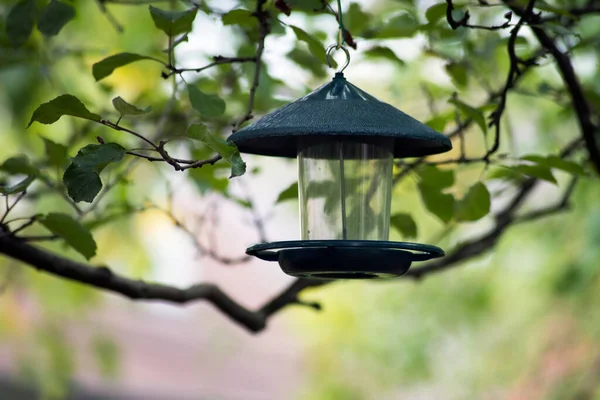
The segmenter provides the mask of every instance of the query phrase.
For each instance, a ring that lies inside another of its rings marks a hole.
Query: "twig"
[[[218,65],[238,63],[256,62],[256,56],[252,57],[224,57],[219,55],[213,57],[213,62],[210,63],[202,67],[194,68],[175,68],[172,64],[169,68],[170,72],[162,75],[165,79],[175,74],[180,74],[184,72],[194,72],[199,73],[205,70],[213,67]]]
[[[250,87],[248,104],[246,112],[235,125],[234,132],[240,129],[243,123],[253,118],[252,115],[256,93],[259,83],[262,59],[266,38],[270,31],[269,20],[268,22],[269,13],[262,9],[267,0],[257,0],[254,15],[259,20],[259,38],[256,53],[254,74],[251,87]]]
[[[590,106],[585,97],[583,90],[575,72],[569,56],[561,51],[559,49],[552,38],[542,29],[537,26],[530,26],[531,29],[540,43],[553,57],[560,73],[570,94],[574,109],[576,113],[579,126],[588,151],[589,157],[597,172],[600,174],[600,149],[598,145],[596,137],[598,129],[592,121],[592,114]],[[526,14],[526,10],[513,6],[505,0],[505,3],[518,15]]]
[[[0,225],[4,223],[5,220],[9,214],[19,202],[26,195],[26,191],[22,191],[24,192],[19,193],[16,198],[12,205],[9,205],[8,195],[5,195],[6,208],[5,211],[0,219]]]
[[[535,57],[527,62],[521,59],[517,56],[515,47],[519,31],[525,22],[529,21],[533,14],[533,9],[536,0],[529,0],[525,9],[515,27],[511,30],[507,46],[507,50],[509,57],[510,65],[505,84],[500,96],[500,100],[497,107],[491,115],[491,120],[489,126],[495,126],[494,143],[484,156],[484,160],[488,161],[491,155],[498,151],[500,145],[501,125],[502,115],[505,109],[508,93],[515,85],[517,77],[523,73],[519,66],[521,63],[525,65],[535,65]]]

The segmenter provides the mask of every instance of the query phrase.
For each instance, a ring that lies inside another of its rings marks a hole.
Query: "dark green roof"
[[[347,81],[341,73],[337,73],[333,80],[309,94],[264,116],[252,124],[231,135],[228,139],[236,144],[242,153],[287,157],[297,157],[299,138],[338,138],[344,140],[367,140],[385,138],[392,138],[394,158],[421,156],[446,152],[452,148],[451,141],[445,136],[390,105],[380,101]]]

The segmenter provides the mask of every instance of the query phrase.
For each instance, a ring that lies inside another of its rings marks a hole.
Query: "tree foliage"
[[[270,316],[290,304],[317,305],[299,300],[301,290],[330,283],[326,281],[296,280],[258,310],[247,310],[210,282],[181,289],[126,278],[126,272],[80,262],[80,255],[93,263],[96,252],[95,230],[156,207],[162,210],[193,239],[201,253],[227,265],[247,262],[242,248],[225,255],[202,243],[171,210],[135,195],[145,191],[145,183],[136,177],[136,168],[153,163],[152,179],[161,181],[165,171],[179,171],[203,193],[214,193],[253,214],[259,240],[267,240],[254,204],[229,188],[229,179],[244,179],[243,175],[264,173],[245,162],[234,144],[224,138],[255,118],[303,94],[287,87],[293,76],[277,77],[265,56],[276,43],[286,40],[290,49],[278,49],[280,58],[311,75],[303,82],[310,87],[328,78],[325,44],[338,38],[338,22],[343,22],[342,38],[353,49],[353,63],[383,70],[392,68],[393,82],[374,83],[389,90],[377,90],[389,102],[409,105],[401,92],[406,88],[421,96],[416,116],[454,141],[454,151],[445,155],[396,161],[394,169],[395,194],[413,195],[416,209],[396,208],[391,220],[394,233],[405,239],[426,237],[422,226],[439,229],[439,243],[449,249],[446,258],[410,270],[406,278],[416,278],[457,266],[492,249],[509,227],[566,210],[577,182],[596,180],[600,169],[599,127],[600,91],[598,72],[576,67],[574,60],[588,58],[597,65],[600,36],[598,2],[582,0],[437,1],[428,8],[416,0],[376,1],[368,8],[360,2],[350,2],[341,16],[332,0],[241,0],[234,9],[223,10],[220,2],[200,1],[158,2],[107,0],[97,2],[21,0],[0,5],[3,18],[0,40],[0,74],[6,98],[4,104],[15,116],[11,130],[17,133],[0,152],[0,192],[7,202],[0,220],[0,253],[50,274],[134,299],[163,300],[178,303],[206,300],[252,332],[264,329]],[[218,53],[192,59],[178,51],[192,39],[213,41],[203,33],[198,18],[229,29],[232,44]],[[511,126],[511,114],[524,114],[533,102],[546,102],[544,119],[532,120],[529,127]],[[554,199],[531,207],[530,197],[548,183],[553,185]],[[279,194],[275,203],[295,200],[299,193],[294,183]],[[111,31],[108,42],[93,35],[100,22]],[[475,223],[482,225],[475,236],[462,235]],[[418,49],[410,58],[402,42]],[[37,211],[34,203],[44,200],[47,210]],[[316,21],[329,20],[325,30]],[[57,241],[75,251],[63,251]],[[152,79],[139,79],[140,70]]]

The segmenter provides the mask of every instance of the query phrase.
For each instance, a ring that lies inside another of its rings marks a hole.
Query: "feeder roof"
[[[233,134],[228,139],[236,144],[242,153],[295,158],[298,154],[300,139],[362,140],[367,141],[388,138],[393,139],[393,154],[395,158],[415,157],[446,152],[452,148],[451,142],[447,137],[392,106],[377,99],[347,81],[341,72],[336,74],[333,80],[307,95],[268,114]]]

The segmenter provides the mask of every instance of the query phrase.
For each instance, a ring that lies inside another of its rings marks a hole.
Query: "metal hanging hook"
[[[335,50],[342,49],[346,56],[346,61],[342,68],[337,72],[342,73],[348,66],[350,62],[350,53],[347,48],[342,45],[336,44],[331,44],[326,50],[326,59],[329,67],[333,69],[333,59],[331,53]]]

